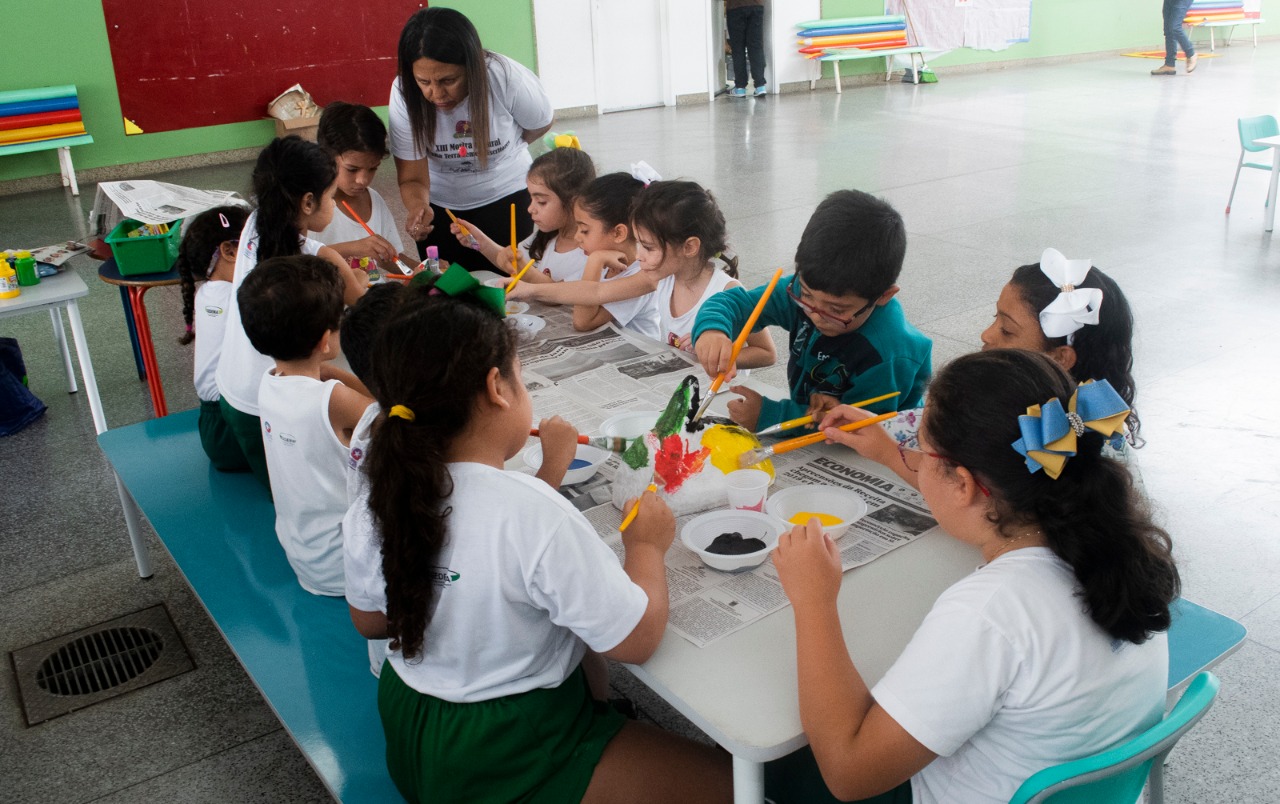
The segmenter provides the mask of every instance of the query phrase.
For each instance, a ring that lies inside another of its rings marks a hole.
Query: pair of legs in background
[[[764,95],[766,83],[764,45],[764,6],[755,6],[746,6],[730,9],[726,13],[727,30],[730,44],[735,86],[734,96],[744,96],[749,73],[757,95]]]
[[[1162,12],[1166,49],[1165,62],[1163,66],[1151,72],[1155,75],[1174,75],[1177,56],[1180,47],[1187,60],[1186,71],[1190,74],[1195,68],[1197,60],[1193,43],[1184,28],[1183,21],[1193,0],[1163,0]]]

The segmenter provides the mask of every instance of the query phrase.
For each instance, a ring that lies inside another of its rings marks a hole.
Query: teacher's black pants
[[[527,211],[531,201],[527,187],[491,203],[472,209],[451,209],[457,216],[473,225],[497,243],[510,246],[510,212],[512,203],[516,205],[517,241],[523,240],[533,231],[533,223]],[[431,202],[431,208],[434,214],[432,231],[425,240],[417,242],[419,258],[424,260],[428,244],[438,246],[440,259],[451,264],[460,264],[469,271],[488,270],[497,270],[487,259],[478,252],[461,245],[450,231],[451,220],[443,207]]]

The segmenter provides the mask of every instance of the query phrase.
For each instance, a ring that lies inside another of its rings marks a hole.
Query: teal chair
[[[1241,146],[1241,151],[1225,214],[1230,214],[1231,205],[1242,168],[1247,167],[1270,172],[1272,165],[1266,163],[1244,162],[1246,154],[1270,150],[1267,146],[1255,146],[1254,141],[1259,138],[1270,137],[1280,134],[1280,128],[1275,117],[1270,115],[1263,115],[1238,119],[1238,129]]]
[[[1219,680],[1210,672],[1201,672],[1192,681],[1179,701],[1163,720],[1146,731],[1116,747],[1097,754],[1040,771],[1023,783],[1015,793],[1009,804],[1037,804],[1041,802],[1056,804],[1133,804],[1138,801],[1145,783],[1150,781],[1149,800],[1151,804],[1163,804],[1163,762],[1178,740],[1200,720],[1212,705],[1219,688]]]

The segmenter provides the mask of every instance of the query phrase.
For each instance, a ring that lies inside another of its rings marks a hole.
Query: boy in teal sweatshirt
[[[918,406],[931,372],[931,341],[908,322],[895,296],[906,247],[905,227],[899,214],[888,203],[860,191],[846,190],[832,193],[818,206],[803,232],[795,258],[796,270],[793,276],[781,278],[755,326],[779,325],[790,332],[788,372],[791,399],[771,400],[741,385],[730,389],[742,396],[728,404],[732,420],[752,431],[814,412],[896,391],[899,396],[867,407],[879,413]],[[763,293],[763,286],[751,290],[736,288],[717,293],[702,304],[693,331],[695,354],[711,377],[727,369],[733,341]]]

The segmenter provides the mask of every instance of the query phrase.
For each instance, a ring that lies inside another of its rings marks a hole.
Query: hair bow
[[[432,294],[439,293],[455,298],[467,295],[473,296],[485,306],[491,309],[501,317],[506,317],[506,295],[503,288],[484,285],[459,264],[452,264],[443,274],[436,277],[427,272],[422,272],[414,276],[410,283],[412,285],[430,284]]]
[[[562,134],[551,132],[544,136],[544,141],[549,151],[558,148],[569,148],[581,150],[581,145],[579,139],[574,132],[570,131]]]
[[[1060,291],[1059,295],[1038,314],[1042,330],[1047,337],[1053,338],[1066,336],[1070,345],[1075,332],[1084,326],[1097,324],[1099,320],[1099,309],[1103,299],[1103,290],[1095,288],[1077,288],[1085,279],[1091,267],[1091,260],[1085,259],[1070,260],[1054,248],[1048,248],[1043,252],[1040,262],[1041,271]]]
[[[661,181],[662,178],[655,169],[643,161],[636,163],[632,163],[630,167],[630,172],[633,178],[643,183],[646,187],[654,181]]]
[[[1044,404],[1028,407],[1026,415],[1019,416],[1019,426],[1022,437],[1013,443],[1013,448],[1026,459],[1028,471],[1033,473],[1043,468],[1050,478],[1057,479],[1066,463],[1067,459],[1076,455],[1077,438],[1089,429],[1102,434],[1114,442],[1122,438],[1124,423],[1130,412],[1125,402],[1106,380],[1083,382],[1073,393],[1065,409],[1057,397]]]

